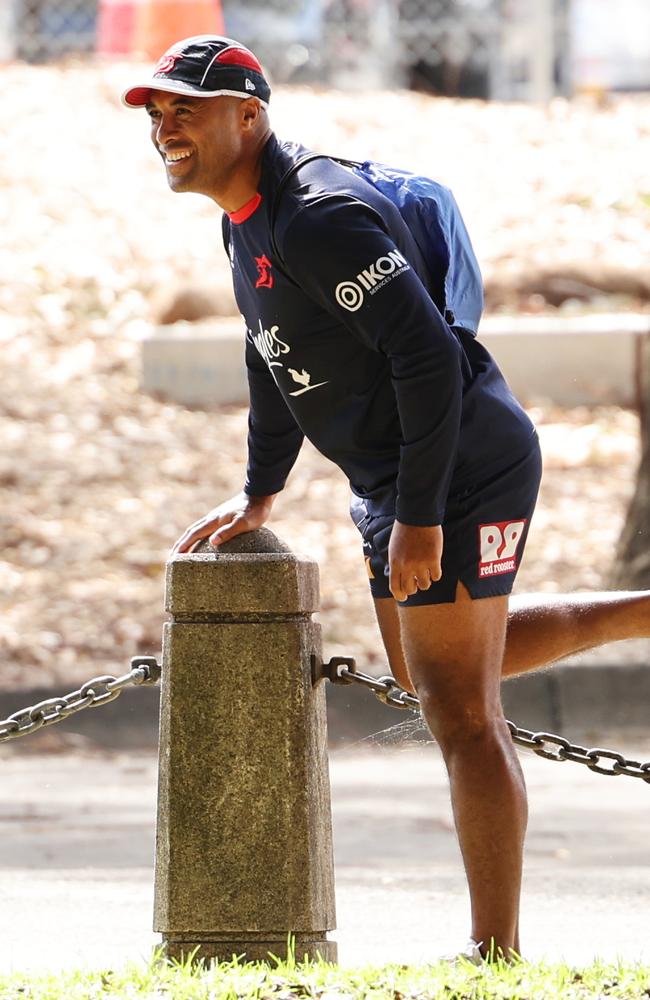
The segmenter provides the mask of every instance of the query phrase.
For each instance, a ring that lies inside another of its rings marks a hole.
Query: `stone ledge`
[[[481,324],[480,339],[498,361],[515,395],[524,401],[547,401],[564,406],[589,405],[638,406],[638,338],[650,334],[650,314],[590,314],[577,316],[486,317]]]
[[[524,402],[546,400],[563,406],[610,404],[636,406],[637,339],[650,333],[650,314],[621,313],[572,316],[486,316],[481,323],[480,339],[497,359],[517,396]],[[156,328],[142,344],[142,391],[188,406],[210,408],[227,404],[245,404],[249,398],[244,362],[244,330],[240,319],[177,324]]]

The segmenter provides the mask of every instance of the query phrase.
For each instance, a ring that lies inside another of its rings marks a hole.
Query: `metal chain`
[[[0,721],[0,742],[30,734],[41,728],[57,723],[86,708],[98,707],[116,699],[128,685],[154,685],[160,680],[161,667],[154,657],[133,657],[129,672],[117,678],[111,675],[103,675],[93,678],[71,693],[55,698],[47,699],[33,706],[23,709]],[[603,748],[588,748],[572,743],[564,737],[546,732],[535,732],[521,728],[506,720],[513,742],[548,760],[562,762],[567,760],[584,765],[596,773],[608,776],[622,775],[639,778],[650,784],[650,763],[626,759],[621,753]],[[325,678],[336,684],[356,683],[371,691],[385,704],[400,709],[421,709],[419,699],[400,687],[391,675],[376,678],[358,671],[354,658],[332,657],[328,663],[320,664],[313,658],[313,676],[314,684]],[[603,766],[604,760],[612,763]]]
[[[627,759],[618,752],[601,748],[588,748],[572,743],[564,737],[544,732],[535,732],[521,728],[506,720],[513,742],[532,751],[545,759],[560,762],[567,760],[584,765],[596,773],[609,776],[623,775],[638,778],[650,784],[650,762],[641,762]],[[400,687],[391,675],[376,678],[358,671],[354,658],[334,657],[327,663],[314,668],[314,682],[324,678],[336,684],[356,683],[370,690],[385,704],[399,709],[420,708],[419,699]]]
[[[73,714],[86,708],[98,707],[116,699],[128,685],[151,685],[157,683],[161,674],[161,668],[154,657],[141,656],[132,658],[129,672],[117,678],[111,675],[104,675],[93,678],[71,693],[55,698],[47,699],[37,704],[14,713],[4,720],[0,720],[0,742],[30,734],[42,728],[64,720]]]

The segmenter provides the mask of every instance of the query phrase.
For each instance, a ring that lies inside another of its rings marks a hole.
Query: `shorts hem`
[[[474,581],[470,583],[458,576],[439,581],[426,590],[420,590],[403,601],[397,601],[387,587],[384,593],[384,588],[370,587],[373,599],[392,599],[401,607],[431,606],[441,604],[455,604],[458,583],[462,583],[472,600],[478,600],[493,597],[509,596],[512,592],[514,584],[514,579],[504,580],[497,584],[495,581],[490,581],[490,585],[486,586],[482,581]],[[376,592],[381,589],[382,593]]]

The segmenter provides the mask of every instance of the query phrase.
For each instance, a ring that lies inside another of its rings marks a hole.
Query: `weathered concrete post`
[[[328,961],[336,961],[336,944],[326,938],[335,925],[334,888],[324,686],[312,687],[312,656],[321,657],[320,627],[310,619],[318,604],[318,565],[295,555],[266,528],[240,536],[215,552],[204,542],[197,553],[174,557],[167,566],[166,609],[172,617],[164,629],[154,929],[162,933],[168,957],[181,957],[199,946],[197,957],[229,960],[235,952],[253,960],[286,955],[288,933],[295,935],[297,958],[319,953]]]

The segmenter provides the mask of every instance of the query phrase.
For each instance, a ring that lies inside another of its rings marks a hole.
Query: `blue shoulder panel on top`
[[[463,327],[476,335],[483,307],[483,286],[479,266],[466,228],[456,202],[450,190],[427,177],[414,174],[372,161],[366,161],[354,170],[397,206],[421,251],[432,275],[434,286],[430,292],[439,306],[442,297],[442,311],[450,324]]]

